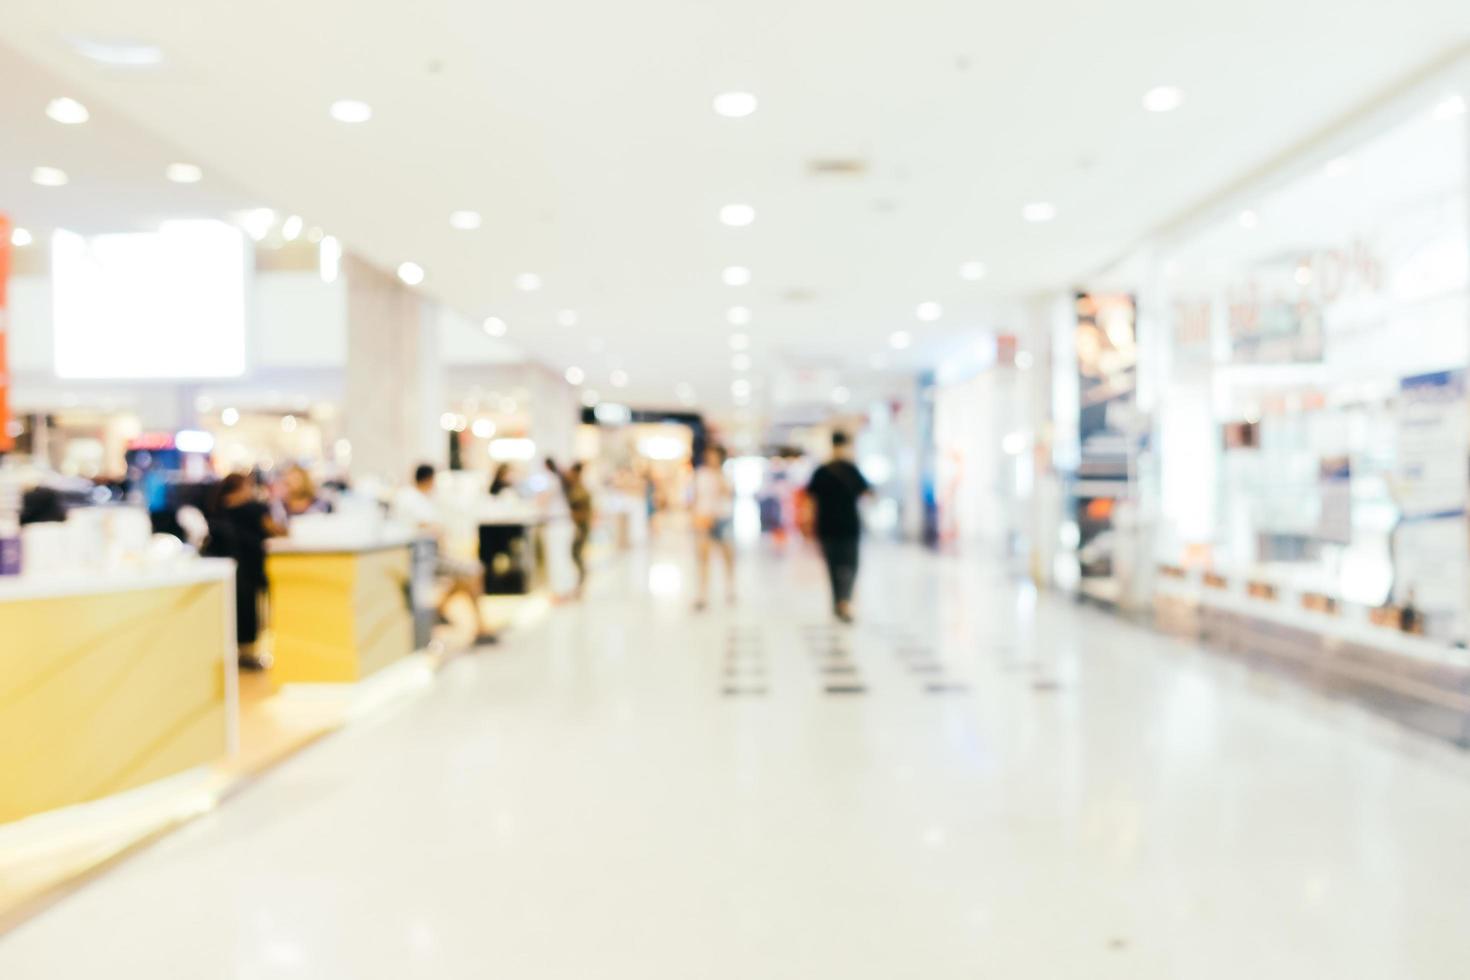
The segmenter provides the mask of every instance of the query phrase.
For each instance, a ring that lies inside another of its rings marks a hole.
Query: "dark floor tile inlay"
[[[861,694],[866,693],[867,689],[864,685],[858,684],[849,684],[845,685],[837,684],[828,684],[824,689],[827,694]]]

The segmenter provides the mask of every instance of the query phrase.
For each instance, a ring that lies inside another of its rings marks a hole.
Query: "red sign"
[[[10,382],[7,347],[8,325],[8,282],[10,270],[12,225],[8,217],[0,213],[0,453],[7,452],[13,449],[13,440],[10,434],[10,419],[9,398]]]

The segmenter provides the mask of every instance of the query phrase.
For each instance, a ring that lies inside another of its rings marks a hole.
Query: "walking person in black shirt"
[[[807,495],[815,509],[815,531],[828,569],[836,618],[845,623],[852,623],[852,595],[858,569],[861,520],[858,508],[859,500],[872,489],[852,460],[850,438],[838,430],[832,437],[833,457],[814,472],[807,487]]]

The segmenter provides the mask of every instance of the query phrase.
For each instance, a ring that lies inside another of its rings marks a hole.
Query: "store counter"
[[[267,560],[273,664],[271,675],[276,684],[357,682],[415,651],[413,615],[410,602],[412,540],[407,537],[387,537],[360,543],[335,542],[301,543],[288,538],[271,541]]]
[[[165,568],[0,579],[0,823],[117,793],[221,759],[235,748],[237,725],[233,562],[195,559]]]

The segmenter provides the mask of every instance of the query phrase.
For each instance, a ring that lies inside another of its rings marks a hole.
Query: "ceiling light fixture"
[[[1238,222],[1241,228],[1248,230],[1253,230],[1259,227],[1261,219],[1257,212],[1253,210],[1243,210],[1238,217]]]
[[[729,338],[729,345],[732,351],[742,351],[748,349],[749,345],[749,336],[743,333],[734,333]]]
[[[506,322],[501,318],[494,316],[489,316],[484,319],[482,323],[482,328],[485,334],[491,337],[501,337],[505,335],[508,329]]]
[[[1057,209],[1052,203],[1043,201],[1027,203],[1022,210],[1022,216],[1025,221],[1032,223],[1043,223],[1051,221],[1056,217]]]
[[[80,102],[70,97],[59,97],[51,100],[46,107],[46,115],[55,122],[65,125],[76,125],[86,123],[90,118],[90,114],[87,108]]]
[[[397,268],[397,275],[402,282],[410,286],[416,286],[423,282],[425,275],[424,269],[416,263],[409,261],[405,261]]]
[[[943,311],[941,304],[931,301],[919,303],[915,310],[915,315],[921,322],[933,322],[939,320],[942,316]]]
[[[742,306],[733,306],[728,309],[726,315],[727,320],[731,325],[740,326],[748,324],[752,318],[752,314],[749,308]]]
[[[127,68],[140,68],[156,66],[163,62],[163,52],[158,46],[141,42],[115,39],[111,40],[95,39],[78,36],[69,36],[67,41],[78,54],[96,63],[110,67]]]
[[[627,386],[629,382],[629,377],[626,371],[618,369],[612,371],[609,376],[609,380],[613,386],[621,388]]]
[[[901,350],[909,348],[912,343],[912,335],[907,331],[900,330],[894,332],[890,335],[889,342],[891,347],[896,350]]]
[[[971,260],[963,262],[960,266],[959,273],[960,277],[967,281],[978,281],[985,277],[987,270],[984,263],[976,260]]]
[[[732,91],[719,94],[713,100],[713,108],[718,115],[728,118],[742,118],[750,115],[755,112],[758,107],[758,99],[754,94],[742,91]]]
[[[289,215],[282,224],[282,236],[287,241],[296,241],[300,236],[304,228],[304,220],[298,215]]]
[[[574,366],[569,366],[564,373],[565,380],[572,385],[581,385],[585,378],[585,373],[580,367]]]
[[[1324,167],[1324,172],[1326,176],[1334,178],[1344,176],[1353,170],[1353,162],[1351,158],[1346,156],[1341,156],[1329,160]]]
[[[254,241],[259,242],[265,239],[276,221],[276,214],[269,208],[258,208],[241,214],[238,219],[241,226]]]
[[[336,121],[348,124],[360,124],[371,120],[373,113],[371,106],[365,102],[353,99],[340,99],[332,103],[329,108],[329,115]]]
[[[515,285],[518,290],[525,292],[533,292],[539,290],[542,285],[542,281],[538,274],[530,273],[522,273],[517,276],[515,280]]]
[[[1175,86],[1163,85],[1149,89],[1142,98],[1142,104],[1145,110],[1155,113],[1166,113],[1177,109],[1183,104],[1185,97],[1182,90]]]
[[[58,168],[47,166],[39,166],[32,169],[31,181],[39,186],[50,187],[58,187],[67,184],[69,179],[66,173]]]
[[[342,255],[342,250],[340,242],[335,236],[324,236],[318,244],[319,275],[322,281],[328,283],[335,282],[339,275]]]
[[[736,203],[723,206],[720,210],[720,221],[727,226],[734,227],[743,227],[751,225],[755,219],[755,212],[753,207],[746,204]]]
[[[747,267],[739,266],[727,266],[722,273],[722,280],[727,285],[737,287],[747,285],[751,280],[751,272]]]
[[[200,182],[203,176],[201,168],[193,164],[176,162],[168,165],[165,169],[165,176],[169,181],[180,184],[191,184]]]
[[[13,227],[10,238],[12,246],[19,247],[26,247],[33,243],[33,237],[30,231],[22,227]]]
[[[482,224],[482,218],[479,212],[471,210],[457,210],[450,213],[448,221],[451,227],[457,230],[470,231],[479,229]]]
[[[578,321],[578,315],[574,310],[568,309],[563,309],[557,315],[556,320],[559,326],[569,328],[574,327]]]

